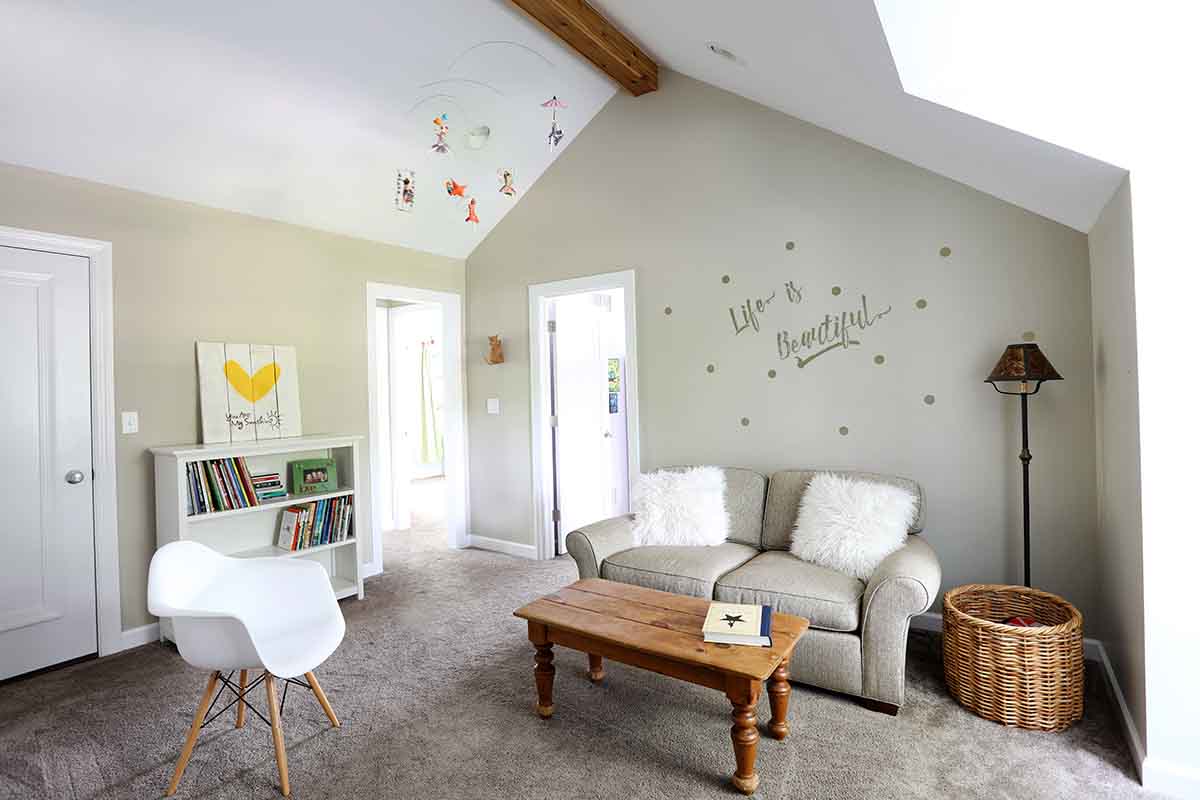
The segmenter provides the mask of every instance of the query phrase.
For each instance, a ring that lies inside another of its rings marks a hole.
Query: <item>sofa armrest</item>
[[[632,532],[632,515],[627,514],[591,524],[569,533],[566,538],[566,548],[576,562],[580,578],[600,578],[600,569],[604,560],[615,553],[634,547]]]
[[[919,536],[911,535],[903,547],[891,555],[876,569],[863,595],[862,633],[863,693],[870,698],[899,706],[903,704],[905,680],[905,659],[910,618],[929,609],[936,598],[940,586],[941,574],[940,564],[932,548]]]

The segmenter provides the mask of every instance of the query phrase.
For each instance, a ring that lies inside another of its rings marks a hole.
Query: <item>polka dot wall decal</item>
[[[841,294],[842,290],[840,286],[835,286],[831,288],[831,293],[833,296],[837,296]]]
[[[915,303],[915,307],[922,310],[926,308],[928,304],[926,298],[919,298]]]
[[[846,426],[841,426],[838,430],[839,434],[843,436],[847,436],[849,432],[849,428]]]
[[[935,402],[935,396],[932,394],[928,394],[923,397],[925,405],[933,405]]]
[[[951,256],[951,250],[948,246],[944,246],[939,250],[939,255],[944,258]]]
[[[774,379],[777,375],[777,373],[775,369],[769,369],[767,374],[769,378]]]
[[[785,249],[790,251],[795,249],[795,241],[787,241],[785,244]]]
[[[664,314],[670,316],[673,312],[673,311],[672,307],[668,306],[667,305],[664,309]]]
[[[710,363],[706,367],[706,372],[710,373],[711,374],[715,372],[715,365]]]
[[[885,356],[881,354],[874,356],[874,364],[881,365],[885,363]]]
[[[750,419],[747,417],[742,417],[740,421],[740,424],[744,427],[749,426],[750,424]]]
[[[1023,332],[1022,337],[1025,342],[1032,342],[1036,340],[1036,333],[1031,330]]]
[[[731,280],[730,276],[728,275],[723,275],[720,281],[724,284],[729,284]]]

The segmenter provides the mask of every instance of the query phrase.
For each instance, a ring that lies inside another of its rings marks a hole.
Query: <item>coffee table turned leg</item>
[[[539,716],[545,719],[551,718],[554,710],[553,699],[553,685],[555,670],[552,662],[554,657],[552,644],[537,644],[535,658],[535,678],[538,696],[536,710]]]
[[[602,655],[588,654],[589,664],[589,671],[588,669],[589,678],[593,683],[597,683],[603,680],[604,676],[603,661]]]
[[[784,661],[772,674],[769,681],[768,689],[770,705],[772,714],[768,729],[773,738],[780,740],[784,739],[789,733],[789,726],[787,720],[788,708],[791,690],[789,682],[788,662]]]
[[[759,784],[759,776],[755,769],[755,765],[759,738],[756,709],[760,688],[759,681],[746,681],[739,686],[727,688],[727,695],[733,705],[731,735],[737,767],[731,781],[737,790],[748,795],[754,793]]]

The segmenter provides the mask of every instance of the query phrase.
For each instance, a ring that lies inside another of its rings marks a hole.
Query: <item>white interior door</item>
[[[0,430],[0,554],[0,680],[97,651],[91,440],[89,265],[87,258],[0,246]]]
[[[606,313],[593,293],[561,297],[554,299],[556,408],[557,414],[556,462],[560,518],[559,531],[560,540],[573,530],[610,516],[612,501],[611,444],[609,423],[607,357],[603,347],[601,314]]]

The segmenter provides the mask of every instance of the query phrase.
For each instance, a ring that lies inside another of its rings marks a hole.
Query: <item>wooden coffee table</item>
[[[789,696],[788,663],[793,649],[810,624],[806,619],[779,613],[773,614],[772,647],[766,648],[704,643],[701,630],[710,601],[598,579],[586,578],[514,611],[515,616],[528,620],[528,635],[536,650],[534,674],[537,690],[536,712],[545,719],[553,715],[553,646],[557,644],[589,654],[589,677],[594,683],[603,679],[603,657],[724,692],[733,705],[731,734],[736,764],[732,782],[742,793],[752,794],[760,781],[754,765],[759,738],[756,709],[763,682],[767,681],[772,716],[767,729],[774,738],[783,739],[788,733],[787,713]]]

